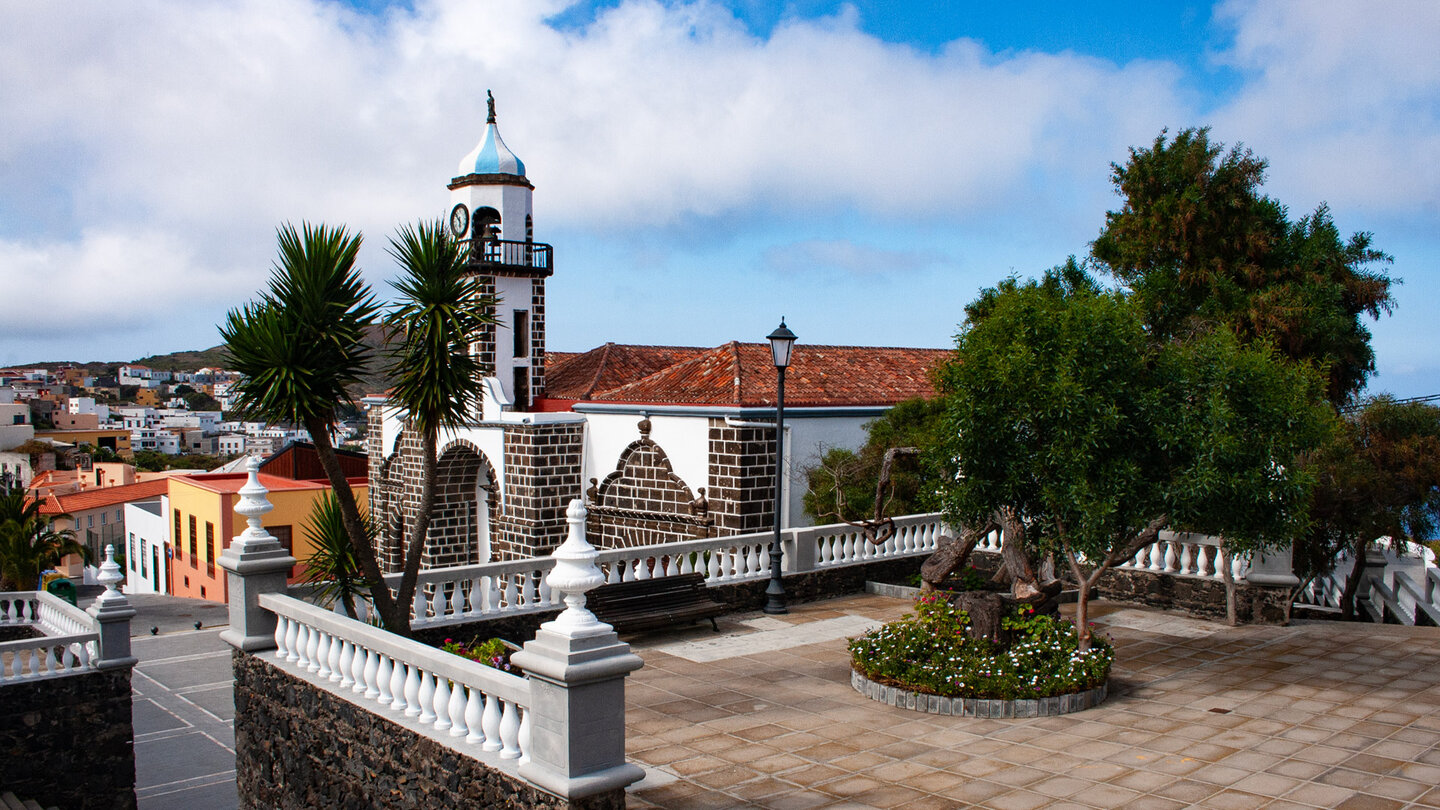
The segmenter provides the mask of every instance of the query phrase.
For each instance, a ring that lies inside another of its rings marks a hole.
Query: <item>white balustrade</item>
[[[1236,582],[1242,580],[1249,566],[1248,555],[1234,556],[1225,551],[1218,538],[1199,534],[1161,531],[1155,543],[1142,547],[1132,559],[1115,566],[1120,569],[1174,576],[1223,581],[1223,566],[1229,564]]]
[[[259,595],[260,606],[276,615],[275,650],[265,655],[275,664],[296,673],[307,674],[324,688],[347,694],[347,699],[377,704],[432,732],[465,739],[464,743],[497,753],[502,760],[524,760],[528,755],[528,709],[531,689],[528,680],[378,629],[289,597],[269,593]],[[530,595],[537,600],[541,597],[538,587]]]
[[[0,592],[0,626],[27,626],[40,636],[0,643],[0,684],[54,677],[94,670],[99,657],[100,628],[94,619],[78,608],[51,594],[42,591]]]

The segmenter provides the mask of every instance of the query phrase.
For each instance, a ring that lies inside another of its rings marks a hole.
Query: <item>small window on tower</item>
[[[527,310],[514,310],[512,314],[513,336],[513,357],[518,360],[528,358],[530,348],[529,319],[529,314]]]

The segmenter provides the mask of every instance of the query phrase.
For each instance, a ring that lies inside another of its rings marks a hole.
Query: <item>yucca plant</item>
[[[327,494],[315,504],[305,527],[305,535],[312,552],[302,561],[305,567],[301,582],[315,586],[314,595],[319,604],[329,607],[339,600],[350,618],[358,618],[357,603],[371,604],[370,590],[354,547],[345,528],[343,514],[338,500],[332,492]],[[361,510],[360,519],[373,548],[377,531],[367,509]]]

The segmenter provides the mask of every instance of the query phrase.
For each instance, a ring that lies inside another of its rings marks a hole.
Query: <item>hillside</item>
[[[204,367],[226,368],[224,345],[202,350],[183,351],[149,356],[131,361],[51,361],[17,364],[16,368],[44,368],[52,370],[63,367],[76,367],[85,369],[87,374],[98,376],[116,376],[121,365],[135,364],[166,371],[194,371]],[[383,330],[377,326],[368,330],[366,342],[376,354],[376,362],[372,362],[370,372],[364,375],[362,381],[352,393],[355,397],[386,391],[390,386],[390,379],[378,369],[385,341]]]

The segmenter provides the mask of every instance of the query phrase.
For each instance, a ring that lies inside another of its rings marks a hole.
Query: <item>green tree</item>
[[[439,431],[460,426],[475,412],[482,398],[484,369],[470,349],[485,325],[495,323],[492,311],[497,299],[481,294],[478,277],[468,272],[469,256],[468,243],[457,242],[439,220],[401,227],[396,237],[391,238],[388,252],[399,264],[403,275],[392,284],[401,297],[383,321],[396,343],[392,359],[393,386],[389,397],[400,406],[402,417],[422,439],[421,502],[406,545],[403,574],[397,599],[400,605],[411,604],[434,505]],[[403,626],[408,631],[408,612]]]
[[[303,226],[303,234],[286,225],[279,232],[280,256],[268,289],[258,301],[230,313],[222,330],[233,368],[246,376],[237,388],[242,411],[256,419],[302,423],[310,433],[337,500],[341,516],[381,621],[391,632],[409,633],[409,610],[424,549],[433,499],[438,431],[458,425],[473,409],[482,389],[481,369],[469,350],[483,323],[492,322],[493,299],[480,296],[477,282],[466,271],[469,253],[436,222],[402,227],[389,250],[401,264],[402,278],[393,284],[401,297],[383,320],[400,344],[388,361],[394,384],[393,395],[410,427],[421,436],[425,451],[420,516],[409,537],[400,589],[393,595],[382,577],[373,533],[368,532],[334,451],[330,430],[341,404],[351,402],[346,388],[360,381],[372,359],[364,333],[378,322],[380,308],[354,263],[361,239],[340,228]]]
[[[288,223],[277,231],[279,255],[267,288],[257,300],[230,312],[220,330],[229,357],[227,365],[244,376],[235,386],[240,413],[251,419],[302,424],[308,430],[340,508],[343,524],[354,546],[383,624],[392,629],[408,627],[408,606],[398,606],[384,583],[374,545],[367,534],[353,492],[336,457],[330,434],[338,403],[350,400],[346,387],[359,381],[372,356],[363,338],[366,329],[374,324],[380,307],[355,264],[362,237],[350,235],[344,227],[312,226],[306,222],[299,233]]]
[[[38,586],[41,571],[56,566],[67,553],[87,556],[87,550],[75,540],[72,530],[55,530],[52,519],[39,513],[40,501],[29,499],[24,489],[0,493],[0,590],[8,591],[33,589]]]
[[[1378,538],[1387,537],[1398,543],[1415,543],[1431,537],[1440,521],[1440,408],[1419,402],[1402,403],[1381,396],[1348,413],[1333,439],[1303,459],[1317,482],[1310,528],[1296,541],[1293,550],[1296,572],[1304,585],[1333,571],[1341,555],[1347,553],[1356,561],[1343,590],[1340,607],[1346,619],[1355,616],[1355,598],[1366,571],[1365,549]]]
[[[305,566],[301,581],[316,586],[315,595],[320,605],[331,606],[338,600],[351,618],[358,618],[357,603],[370,601],[369,589],[355,549],[345,528],[344,517],[337,498],[330,492],[315,505],[305,528],[305,535],[313,552],[302,561]],[[361,511],[361,521],[373,546],[378,534],[368,510]]]
[[[952,357],[938,375],[948,426],[933,458],[943,469],[942,500],[948,518],[956,525],[986,524],[997,514],[1008,516],[1006,532],[1021,528],[1032,553],[1055,553],[1067,562],[1079,586],[1077,620],[1083,644],[1089,647],[1088,602],[1092,588],[1106,570],[1132,557],[1166,526],[1223,535],[1236,551],[1284,544],[1304,522],[1310,483],[1293,459],[1322,440],[1330,411],[1318,403],[1320,382],[1307,368],[1283,361],[1265,344],[1246,348],[1227,330],[1212,330],[1180,340],[1154,341],[1136,302],[1122,292],[1103,292],[1068,264],[1038,282],[1007,282],[983,294],[969,312]]]
[[[1326,398],[1338,406],[1356,397],[1375,365],[1362,315],[1376,318],[1392,309],[1391,278],[1374,266],[1390,263],[1390,257],[1372,246],[1372,234],[1357,233],[1343,240],[1326,206],[1293,223],[1282,204],[1260,193],[1267,162],[1239,146],[1229,149],[1210,141],[1208,129],[1186,129],[1169,139],[1163,131],[1149,148],[1132,148],[1126,165],[1112,164],[1114,185],[1124,200],[1121,209],[1107,213],[1106,225],[1092,246],[1092,256],[1133,294],[1153,334],[1160,339],[1183,336],[1224,324],[1245,342],[1269,341],[1287,358],[1311,363],[1327,376]]]
[[[806,513],[817,522],[844,522],[870,527],[897,516],[937,509],[936,487],[932,470],[924,464],[920,450],[937,442],[942,428],[943,408],[936,399],[915,398],[897,404],[884,414],[866,425],[867,440],[859,449],[828,448],[816,462],[804,470],[808,485],[803,501]]]

